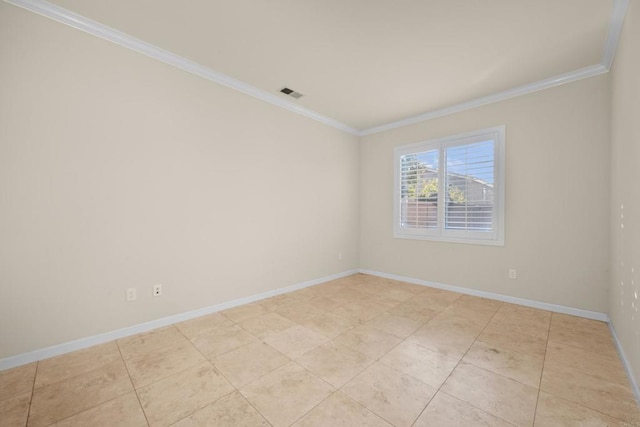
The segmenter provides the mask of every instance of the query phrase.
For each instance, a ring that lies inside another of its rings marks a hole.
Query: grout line
[[[239,388],[236,387],[223,372],[214,365],[213,361],[206,356],[198,347],[194,345],[188,337],[178,328],[176,328],[191,344],[205,359],[212,367],[217,373],[225,379],[234,390],[224,395],[213,401],[208,403],[200,408],[199,408],[177,421],[176,422],[180,421],[189,417],[204,408],[235,392],[239,394],[269,425],[274,426],[253,404],[247,397],[243,395]],[[227,352],[223,353],[226,354],[236,350],[252,343],[248,343]],[[238,325],[233,320],[226,318],[231,321],[236,325]],[[217,357],[223,355],[221,354],[216,356]],[[247,331],[250,335],[251,333]]]
[[[44,389],[66,381],[72,380],[82,376],[87,375],[99,370],[103,369],[107,366],[118,362],[115,360],[97,366],[90,369],[88,371],[79,373],[48,384],[43,385],[38,389]],[[55,421],[55,423],[65,420],[80,414],[99,407],[122,397],[130,392],[127,392],[84,409],[78,412],[76,412],[64,418]],[[131,381],[126,364],[122,358],[121,352],[119,353],[124,366]],[[35,375],[32,394],[32,399],[35,392],[35,388],[36,377]],[[38,361],[36,366],[36,376],[39,367],[41,361]],[[28,416],[30,416],[31,408],[31,401],[29,408],[29,412]],[[103,343],[96,345],[104,345],[109,343]],[[53,357],[59,357],[64,355],[62,355]],[[114,339],[114,343],[117,345]]]
[[[605,413],[597,409],[590,407],[586,406],[581,403],[570,400],[562,396],[560,396],[549,391],[543,391],[546,393],[570,403],[595,412],[605,416],[611,418],[618,420],[624,423],[627,422],[613,415]],[[549,326],[549,332],[547,337],[547,341],[545,349],[545,357],[543,361],[543,370],[541,374],[540,383],[537,402],[536,403],[536,416],[537,414],[537,408],[541,391],[542,376],[544,372],[544,365],[546,361],[546,355],[549,343],[550,331],[553,318],[557,313],[552,313]],[[603,357],[610,358],[609,356],[589,350],[567,344],[561,342],[559,344],[579,350],[582,352],[587,352],[599,356]],[[609,382],[608,380],[598,378],[600,381],[604,381]],[[612,384],[618,384],[617,382]],[[535,416],[534,421],[535,423]]]
[[[27,414],[27,419],[25,425],[28,425],[28,423],[30,416],[35,392],[35,388],[36,378],[38,373],[38,369],[40,362],[35,362],[36,366],[33,379],[32,389],[29,404],[29,408]]]
[[[635,427],[635,424],[629,424],[629,422],[622,419],[618,417],[584,405],[580,403],[573,401],[548,391],[544,392],[548,394],[554,397],[554,398],[562,400],[570,404],[578,406],[581,408],[600,414],[607,418],[611,418],[622,423],[623,426],[630,427]]]
[[[187,370],[204,363],[208,363],[214,370],[216,372],[232,387],[232,391],[221,396],[212,401],[207,403],[202,406],[197,408],[175,422],[176,423],[191,416],[197,412],[214,403],[229,395],[239,391],[224,374],[217,369],[205,354],[192,343],[180,329],[176,327],[178,331],[191,345],[194,349],[204,357],[205,362],[201,362],[183,370],[177,373],[163,378],[164,379],[168,378],[171,376],[176,375]],[[175,327],[175,324],[172,325]],[[143,386],[147,387],[148,385]]]
[[[323,399],[311,408],[305,412],[299,417],[294,420],[290,425],[292,425],[304,417],[325,401],[332,397],[336,393],[340,390],[322,378],[296,361],[292,360],[295,364],[302,368],[304,371],[320,380],[329,386],[333,390],[330,395]],[[306,354],[314,350],[315,348],[300,356],[301,357]]]
[[[135,394],[146,421],[148,427],[150,424],[145,410],[140,399],[138,392],[134,384],[126,362],[122,354],[119,343],[115,339],[115,343],[121,358],[126,370],[129,377],[130,382],[133,389],[134,394]]]
[[[444,385],[460,365],[464,358],[468,353],[469,351],[478,340],[478,336],[479,338],[505,303],[501,303],[491,317],[477,335],[474,340],[469,346],[462,356],[461,356],[456,365],[450,372],[445,379],[440,385],[429,402],[414,421],[412,425],[417,421],[424,412],[429,405],[433,399],[441,390]],[[480,408],[477,408],[478,409],[504,421],[501,417],[499,417]],[[470,403],[463,400],[455,396],[451,396],[457,399],[465,402],[471,406],[475,408],[475,406]],[[453,303],[448,306],[445,309],[454,304]],[[441,392],[445,393],[444,391]]]
[[[540,396],[542,380],[543,379],[545,362],[546,362],[547,352],[549,344],[550,333],[551,327],[555,313],[552,312],[549,319],[549,323],[547,331],[547,335],[545,343],[545,349],[543,357],[543,363],[542,368],[540,373],[540,377],[538,385],[538,390],[536,400],[533,423],[535,424],[536,416],[537,418],[539,400]]]

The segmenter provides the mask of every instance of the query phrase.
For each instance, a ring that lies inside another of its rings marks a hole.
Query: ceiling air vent
[[[302,94],[291,89],[286,87],[285,87],[281,89],[280,92],[290,96],[296,99],[297,99],[303,96]]]

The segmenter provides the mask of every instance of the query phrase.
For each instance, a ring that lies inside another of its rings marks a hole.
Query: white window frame
[[[394,191],[393,200],[394,206],[393,219],[394,223],[393,232],[395,238],[442,241],[460,243],[504,246],[505,200],[505,125],[485,129],[394,147]],[[490,140],[495,141],[494,152],[494,213],[492,231],[487,232],[460,230],[446,230],[445,225],[445,204],[438,199],[437,228],[433,229],[401,228],[401,156],[433,150],[438,150],[439,157],[438,168],[438,195],[444,195],[446,167],[445,148]]]

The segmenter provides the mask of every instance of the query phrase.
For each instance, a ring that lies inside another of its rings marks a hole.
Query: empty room
[[[163,0],[1,0],[0,5],[0,427],[13,426],[640,426],[640,0],[372,0],[171,1]]]

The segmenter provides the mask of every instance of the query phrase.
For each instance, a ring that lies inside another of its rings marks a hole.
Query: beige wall
[[[612,72],[612,183],[611,204],[612,270],[609,313],[637,384],[640,384],[640,210],[640,32],[640,3],[631,1],[629,5]]]
[[[0,277],[0,358],[345,271],[357,267],[358,195],[358,147],[357,138],[202,79],[0,1]],[[139,300],[125,303],[125,289],[136,286]],[[151,298],[151,286],[162,282],[164,296]]]
[[[360,264],[362,268],[594,311],[606,312],[609,257],[609,106],[609,83],[606,75],[588,79],[448,116],[365,137],[360,142],[360,219]],[[503,247],[398,239],[392,238],[393,150],[395,146],[484,128],[506,124],[506,243]],[[508,279],[509,267],[517,269],[517,280]]]

